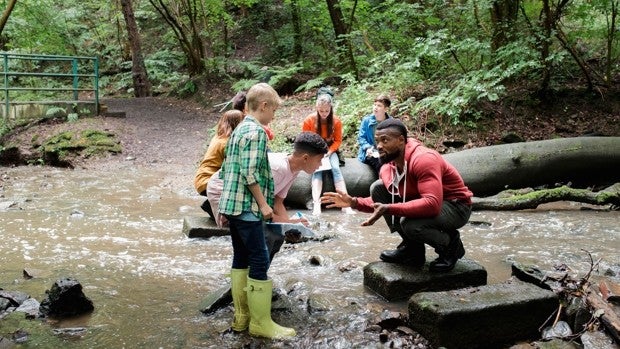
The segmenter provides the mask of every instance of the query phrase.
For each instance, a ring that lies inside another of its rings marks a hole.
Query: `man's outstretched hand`
[[[339,208],[350,207],[354,203],[354,199],[346,193],[340,192],[325,192],[321,198],[321,203],[327,205],[326,208],[335,208],[335,207]]]
[[[336,208],[351,207],[355,203],[355,199],[346,193],[341,192],[337,191],[338,192],[325,192],[321,198],[321,203],[326,205],[327,208]],[[364,226],[368,226],[372,225],[379,219],[380,219],[387,209],[389,207],[385,204],[379,203],[374,203],[374,211],[372,215],[365,221],[360,225]]]
[[[368,226],[372,225],[379,219],[380,219],[387,209],[389,207],[385,204],[379,203],[374,203],[374,211],[372,215],[365,221],[360,225],[364,226]]]

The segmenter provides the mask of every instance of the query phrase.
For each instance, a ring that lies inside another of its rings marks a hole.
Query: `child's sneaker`
[[[319,216],[321,213],[321,204],[319,203],[315,203],[313,208],[312,215],[315,216]]]

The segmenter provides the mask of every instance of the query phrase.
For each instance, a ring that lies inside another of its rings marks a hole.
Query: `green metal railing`
[[[7,118],[10,112],[11,105],[24,104],[84,103],[94,103],[95,113],[98,114],[99,110],[99,90],[98,86],[99,82],[98,76],[99,64],[97,57],[22,54],[12,53],[0,52],[0,56],[2,57],[3,67],[2,73],[4,77],[4,84],[0,89],[3,93],[5,110],[4,117]],[[44,72],[22,71],[11,71],[11,60],[20,60],[44,62],[57,62],[58,66],[62,62],[70,62],[71,66],[71,72]],[[32,91],[49,91],[72,92],[72,99],[50,100],[39,100],[27,101],[16,99],[11,100],[11,91],[17,92]],[[62,87],[40,87],[42,84],[36,87],[28,86],[21,86],[19,82],[19,77],[40,77],[41,79],[49,77],[60,80],[73,79],[70,87],[68,83]],[[79,100],[79,92],[94,92],[94,100]],[[92,88],[80,87],[80,79],[85,79],[92,80]],[[92,61],[92,70],[89,66]]]

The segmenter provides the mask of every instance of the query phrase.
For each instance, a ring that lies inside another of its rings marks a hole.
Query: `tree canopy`
[[[0,50],[23,53],[99,56],[101,85],[107,93],[134,92],[132,67],[137,56],[142,58],[154,94],[173,92],[183,95],[195,92],[197,80],[228,81],[234,90],[244,89],[258,81],[267,81],[284,94],[313,89],[322,85],[343,85],[340,93],[350,100],[342,114],[358,114],[367,107],[369,95],[387,91],[398,99],[395,109],[398,113],[454,124],[474,123],[481,116],[477,105],[502,99],[515,86],[537,98],[548,98],[550,92],[571,85],[598,92],[617,83],[620,69],[617,20],[619,0],[474,0],[456,1],[422,0],[330,0],[320,1],[298,0],[125,0],[121,1],[81,0],[52,1],[48,0],[4,0],[3,26],[0,35]],[[123,14],[123,7],[132,9],[142,53],[138,56]]]

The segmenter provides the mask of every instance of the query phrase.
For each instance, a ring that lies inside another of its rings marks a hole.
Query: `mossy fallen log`
[[[577,137],[499,145],[470,149],[444,155],[445,159],[456,167],[467,185],[477,198],[491,196],[508,189],[547,187],[558,187],[557,183],[565,184],[570,182],[573,188],[600,187],[607,186],[620,181],[620,137]],[[346,158],[346,164],[342,169],[349,194],[356,196],[369,196],[369,185],[377,178],[370,166],[360,163],[356,158]],[[311,199],[310,176],[301,172],[291,187],[285,204],[291,207],[307,207]],[[331,173],[324,170],[324,191],[334,191]]]
[[[528,188],[517,190],[507,190],[493,196],[482,198],[475,197],[473,200],[473,210],[512,210],[535,209],[538,205],[551,202],[564,201],[572,201],[596,205],[611,205],[620,207],[620,183],[617,183],[605,189],[597,192],[586,189],[577,189],[566,186],[562,186],[557,188],[536,190]]]
[[[620,181],[620,137],[575,137],[500,145],[470,149],[445,155],[444,158],[455,166],[461,174],[465,182],[477,197],[490,196],[507,189],[534,188],[542,186],[557,187],[556,183],[571,183],[574,188],[584,188],[592,186],[607,186]]]

